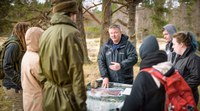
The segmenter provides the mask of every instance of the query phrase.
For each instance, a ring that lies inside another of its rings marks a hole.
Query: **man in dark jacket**
[[[132,84],[133,80],[133,67],[137,62],[137,55],[136,50],[132,43],[129,41],[128,40],[128,36],[127,36],[123,34],[122,33],[119,25],[114,24],[109,27],[109,32],[110,38],[107,43],[106,43],[102,46],[98,56],[98,61],[100,73],[103,80],[102,86],[106,88],[109,87],[109,82],[115,82],[128,84]]]
[[[44,84],[43,91],[43,107],[45,111],[86,111],[86,91],[84,82],[83,65],[83,53],[79,38],[81,36],[75,24],[76,18],[77,8],[77,4],[75,0],[52,0],[53,7],[53,11],[54,15],[51,19],[52,26],[47,29],[43,34],[39,42],[39,47],[40,65],[41,69],[40,76],[40,81]]]
[[[163,85],[161,84],[157,78],[147,72],[140,71],[133,84],[130,96],[127,96],[125,100],[124,105],[122,109],[122,111],[164,111],[165,101],[165,90]],[[152,67],[164,74],[169,73],[171,73],[170,70],[172,68],[172,64],[169,62],[164,62],[167,61],[167,56],[165,51],[163,51],[159,50],[158,42],[154,36],[147,36],[149,37],[145,38],[139,50],[140,52],[140,56],[142,60],[140,66],[140,70],[145,69],[143,68],[148,68]]]

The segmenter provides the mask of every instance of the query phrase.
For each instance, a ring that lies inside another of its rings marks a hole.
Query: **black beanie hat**
[[[53,6],[53,13],[60,12],[62,12],[71,13],[69,12],[73,13],[77,13],[78,11],[77,6],[77,2],[74,0],[51,0],[51,2]]]
[[[151,53],[155,52],[155,51],[159,50],[159,46],[156,38],[154,37],[156,36],[150,35],[148,36],[144,39],[142,44],[141,45],[139,49],[140,57],[142,59],[144,59],[144,57]]]

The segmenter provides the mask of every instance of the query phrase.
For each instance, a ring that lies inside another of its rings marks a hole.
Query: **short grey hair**
[[[114,24],[113,24],[109,26],[109,29],[117,28],[118,29],[121,31],[122,31],[120,25]]]

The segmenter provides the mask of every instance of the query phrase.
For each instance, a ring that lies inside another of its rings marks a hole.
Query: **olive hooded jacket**
[[[61,12],[62,13],[54,13],[53,18],[52,16],[51,22],[52,26],[47,29],[43,34],[40,40],[39,44],[40,50],[39,49],[40,63],[41,70],[40,75],[40,80],[44,85],[43,91],[44,95],[43,100],[43,105],[44,110],[49,111],[86,111],[86,91],[84,83],[83,66],[83,54],[82,49],[79,38],[80,38],[80,33],[77,28],[73,21],[68,16]]]

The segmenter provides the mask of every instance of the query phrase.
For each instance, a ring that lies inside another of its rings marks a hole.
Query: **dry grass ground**
[[[0,111],[11,111],[10,107],[11,109],[11,101],[5,99],[5,96],[1,83],[3,81],[0,81],[0,86],[1,84],[0,90]],[[0,46],[6,39],[6,37],[0,37]]]

